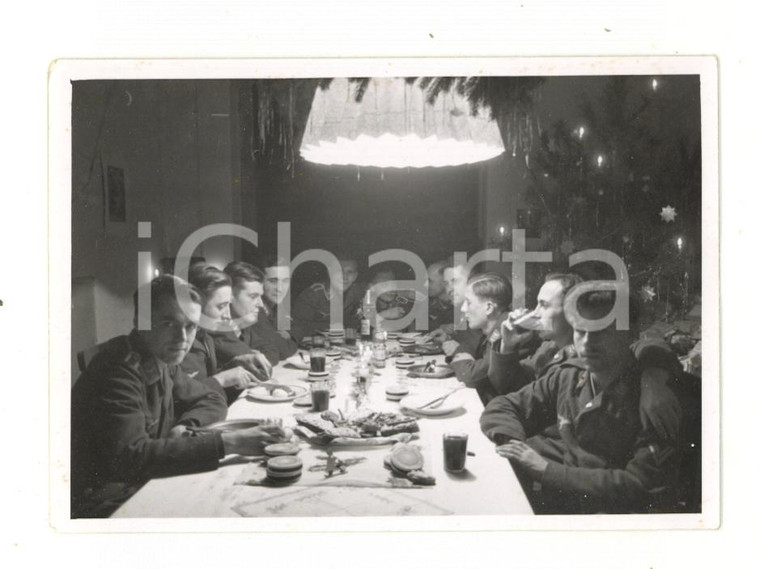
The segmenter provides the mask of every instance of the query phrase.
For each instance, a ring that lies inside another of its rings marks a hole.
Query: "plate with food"
[[[309,442],[316,445],[345,446],[375,446],[393,444],[400,442],[407,442],[412,439],[419,430],[416,420],[400,413],[372,412],[368,411],[347,416],[328,409],[321,413],[307,413],[295,415],[295,419],[298,425],[293,431]]]
[[[448,378],[455,375],[453,368],[445,364],[440,364],[434,361],[430,361],[424,364],[417,364],[408,367],[409,377],[428,378],[437,379]]]
[[[307,394],[307,390],[304,386],[282,384],[266,382],[250,388],[246,392],[246,397],[253,400],[263,402],[288,402]]]

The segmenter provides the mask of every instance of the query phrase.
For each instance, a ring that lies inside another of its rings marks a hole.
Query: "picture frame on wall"
[[[104,219],[106,223],[126,223],[127,219],[126,202],[126,178],[124,165],[105,157],[101,156],[103,183],[103,191]]]

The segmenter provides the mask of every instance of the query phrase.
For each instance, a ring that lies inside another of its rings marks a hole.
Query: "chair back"
[[[701,513],[702,481],[702,413],[701,380],[699,376],[683,372],[675,383],[674,390],[679,400],[682,410],[682,418],[680,432],[680,443],[682,455],[679,477],[679,486],[677,490],[677,508],[680,513]]]
[[[106,343],[102,343],[90,347],[77,353],[77,362],[79,367],[79,371],[83,373],[89,365],[94,358],[104,349]]]

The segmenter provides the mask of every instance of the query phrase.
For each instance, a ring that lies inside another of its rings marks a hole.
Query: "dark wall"
[[[414,252],[427,263],[449,256],[456,250],[479,250],[478,221],[480,202],[479,167],[465,167],[410,169],[388,169],[324,166],[298,162],[295,176],[263,169],[258,192],[260,250],[275,252],[277,221],[291,221],[292,255],[309,248],[323,248],[339,256],[345,255],[359,259],[361,265],[366,267],[367,255],[389,248],[402,248]],[[309,279],[298,271],[295,280]]]

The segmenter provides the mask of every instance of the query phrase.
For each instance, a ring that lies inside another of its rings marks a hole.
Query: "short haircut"
[[[465,263],[455,263],[453,255],[445,260],[440,262],[442,263],[441,274],[448,269],[455,269],[456,267],[460,267],[464,270],[468,270],[466,276],[468,279],[478,275],[488,274],[484,270],[485,262],[479,262],[472,266],[468,266],[471,260],[469,257]]]
[[[266,271],[268,268],[277,267],[289,267],[290,265],[286,260],[282,258],[275,255],[267,255],[262,258],[259,264],[262,271]],[[230,263],[229,267],[238,263]],[[227,271],[227,268],[224,269]],[[248,265],[249,267],[252,265]]]
[[[237,261],[229,264],[225,267],[224,272],[231,280],[232,286],[234,289],[238,289],[242,287],[244,283],[251,282],[256,282],[263,283],[264,279],[264,273],[258,268],[248,263],[241,261]]]
[[[555,280],[561,284],[563,296],[573,287],[583,282],[583,278],[579,275],[572,273],[550,273],[545,278],[544,282],[547,283]]]
[[[204,263],[198,263],[191,266],[189,272],[189,282],[198,289],[206,300],[218,289],[232,284],[229,275],[212,265]]]
[[[612,311],[616,300],[616,292],[612,290],[603,290],[601,291],[593,291],[586,293],[580,295],[577,300],[577,306],[578,314],[584,318],[589,320],[593,320],[603,318]],[[635,332],[638,328],[640,312],[636,299],[629,292],[629,328]]]
[[[475,295],[482,299],[493,302],[498,306],[501,311],[506,310],[510,307],[512,298],[512,287],[508,280],[497,274],[493,273],[485,273],[472,276],[468,281],[468,286],[471,286]]]
[[[445,269],[448,265],[448,261],[442,260],[441,261],[437,261],[430,264],[427,268],[428,271],[439,276],[439,277],[443,278],[443,273]]]
[[[359,265],[357,259],[350,257],[346,257],[342,256],[337,258],[342,268],[345,265],[351,263],[355,265],[358,271]]]
[[[191,301],[199,305],[203,305],[203,299],[201,294],[197,288],[176,276],[170,275],[162,275],[143,285],[135,291],[133,298],[135,313],[135,317],[137,317],[139,291],[143,288],[150,288],[151,312],[155,311],[169,300],[177,302],[177,293],[183,293],[190,298]]]

